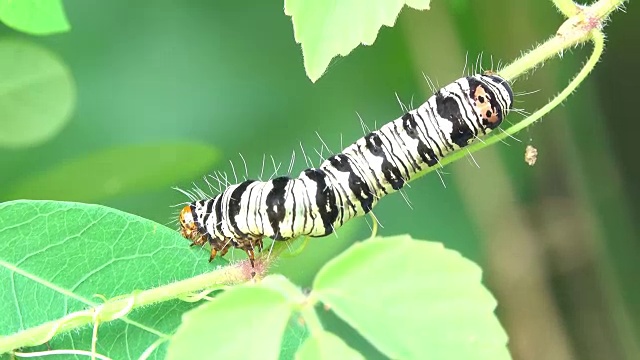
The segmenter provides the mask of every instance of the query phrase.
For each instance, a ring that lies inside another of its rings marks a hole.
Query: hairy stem
[[[72,313],[60,319],[42,324],[38,326],[24,330],[12,335],[0,337],[0,354],[16,349],[28,346],[33,346],[45,343],[57,334],[98,322],[102,323],[119,319],[160,336],[165,336],[134,321],[127,319],[125,315],[134,309],[152,304],[175,299],[188,294],[210,288],[217,284],[235,284],[245,282],[252,277],[246,274],[243,264],[236,264],[180,281],[154,288],[111,299],[100,305],[89,309]]]
[[[584,66],[565,88],[559,93],[547,104],[526,118],[507,129],[494,135],[488,137],[481,142],[476,143],[467,147],[465,151],[458,151],[440,160],[441,165],[446,165],[466,156],[468,152],[472,153],[483,148],[504,140],[509,137],[531,125],[563,102],[582,82],[593,69],[599,60],[604,48],[604,36],[600,30],[592,30],[592,40],[594,47],[592,54]]]
[[[553,3],[556,7],[564,16],[569,17],[573,16],[577,13],[579,9],[577,5],[571,0],[553,0]]]
[[[610,13],[622,5],[625,0],[600,0],[600,1],[588,7],[579,8],[575,15],[567,19],[560,27],[556,35],[501,70],[500,74],[508,80],[512,80],[521,75],[541,65],[547,60],[557,55],[562,56],[564,51],[576,45],[584,42],[590,39],[592,35],[592,30],[600,28]]]
[[[567,19],[560,27],[556,35],[502,69],[499,74],[507,80],[512,80],[541,65],[547,60],[557,55],[561,57],[564,51],[572,47],[590,40],[594,46],[591,56],[580,71],[562,91],[547,104],[526,118],[511,127],[445,157],[440,160],[441,166],[454,162],[474,152],[503,140],[531,125],[563,102],[582,82],[593,69],[601,57],[604,47],[604,35],[599,29],[607,19],[611,12],[622,6],[625,0],[601,0],[588,7],[581,7],[575,15]],[[414,180],[436,169],[428,168],[413,179]]]

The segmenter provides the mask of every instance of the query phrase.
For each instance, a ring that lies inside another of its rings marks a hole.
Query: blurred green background
[[[166,224],[174,217],[174,205],[186,200],[170,186],[191,187],[190,183],[216,171],[226,172],[234,183],[230,159],[241,179],[245,171],[239,153],[245,157],[250,178],[259,176],[266,153],[265,176],[275,172],[270,156],[282,164],[278,174],[286,174],[292,151],[296,150],[295,175],[305,167],[299,143],[317,166],[321,147],[316,131],[334,153],[363,134],[356,112],[373,128],[402,115],[394,93],[405,103],[419,105],[429,95],[423,72],[442,86],[461,76],[466,59],[473,64],[482,52],[484,69],[510,61],[555,33],[562,20],[549,1],[434,1],[431,11],[403,10],[395,28],[383,28],[374,46],[360,47],[347,57],[335,59],[325,75],[314,85],[305,77],[300,48],[294,41],[291,20],[283,14],[283,2],[143,1],[65,1],[71,32],[45,37],[28,36],[3,27],[0,36],[0,200],[50,199],[104,204]],[[640,245],[638,230],[640,168],[637,163],[637,89],[640,53],[638,8],[632,2],[625,13],[617,12],[607,27],[608,47],[596,71],[564,105],[513,139],[472,155],[479,167],[469,158],[446,168],[442,180],[434,173],[415,182],[406,191],[412,210],[400,194],[386,197],[374,211],[382,224],[380,235],[410,234],[416,238],[439,241],[479,263],[485,270],[485,281],[499,301],[498,313],[510,336],[510,347],[515,359],[640,359]],[[282,259],[278,269],[302,286],[309,286],[318,267],[354,241],[367,238],[370,232],[365,219],[357,219],[331,237],[312,240],[300,256]],[[534,73],[514,82],[516,92],[538,92],[517,97],[516,107],[532,112],[560,90],[588,57],[590,46],[566,52],[562,60],[553,60]],[[532,168],[524,162],[524,149],[529,143],[539,150],[538,162]],[[347,341],[362,347],[362,341],[331,318],[326,321],[348,337]],[[515,122],[522,118],[513,113],[508,120]]]

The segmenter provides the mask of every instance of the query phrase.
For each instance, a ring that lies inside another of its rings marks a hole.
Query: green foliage
[[[490,354],[492,359],[507,358],[506,337],[493,312],[495,301],[481,284],[479,268],[455,252],[445,249],[439,244],[413,240],[407,236],[372,239],[353,246],[323,267],[308,295],[281,276],[270,276],[260,281],[234,287],[190,312],[191,304],[176,300],[202,286],[189,278],[211,269],[205,254],[190,248],[177,232],[141,218],[101,206],[48,201],[16,201],[0,205],[0,282],[7,291],[1,294],[0,310],[5,315],[0,323],[0,332],[5,335],[53,321],[54,325],[42,328],[37,333],[0,337],[0,352],[19,346],[39,345],[61,330],[92,323],[99,327],[96,350],[113,358],[138,356],[155,342],[171,339],[167,357],[173,358],[213,356],[227,358],[239,353],[246,359],[275,359],[287,352],[289,359],[303,342],[302,355],[321,345],[327,354],[341,353],[357,358],[355,351],[324,331],[314,309],[318,300],[349,323],[382,352],[393,358],[432,356],[451,358],[485,359]],[[49,341],[53,348],[90,349],[92,344],[91,327],[78,334],[63,333]],[[122,335],[127,338],[128,354],[119,343]],[[116,322],[110,326],[95,324],[94,319]],[[182,279],[184,284],[179,289],[171,283]],[[94,294],[113,299],[102,303]],[[114,307],[116,300],[129,306]],[[96,306],[102,310],[88,311],[83,309]],[[175,331],[183,312],[182,325]],[[304,323],[310,332],[300,331]],[[220,265],[227,262],[219,258],[215,261]]]
[[[170,359],[183,356],[227,358],[240,355],[246,359],[275,358],[285,328],[290,318],[289,327],[307,323],[310,335],[301,348],[300,358],[323,358],[322,354],[344,354],[349,358],[358,358],[358,354],[342,341],[324,331],[318,320],[314,305],[319,301],[353,327],[389,358],[484,359],[510,359],[506,346],[507,338],[493,311],[497,303],[480,282],[481,271],[475,264],[463,258],[456,252],[444,249],[441,244],[414,240],[406,235],[387,238],[375,238],[352,246],[321,269],[308,296],[283,277],[271,276],[256,284],[250,283],[230,289],[209,303],[184,315],[183,324],[176,333],[169,348]],[[210,338],[226,340],[214,348],[199,347]],[[249,339],[255,346],[240,350],[241,344]],[[320,346],[324,349],[320,353],[312,349]],[[260,338],[253,338],[252,334],[261,334]]]
[[[307,339],[302,345],[296,355],[296,359],[315,360],[326,360],[337,359],[352,360],[364,359],[364,357],[356,351],[348,346],[344,341],[332,333],[325,331],[320,331],[313,336]]]
[[[64,317],[73,312],[96,306],[102,302],[95,294],[109,298],[191,277],[226,264],[227,260],[217,259],[211,266],[205,253],[189,247],[187,242],[176,231],[139,217],[101,206],[47,201],[18,201],[0,204],[0,288],[5,289],[0,294],[0,334],[7,335]],[[100,327],[98,352],[108,352],[112,358],[138,357],[153,342],[172,333],[180,322],[180,314],[190,308],[192,304],[175,300],[161,303],[156,306],[138,309],[109,326]],[[91,349],[91,327],[79,334],[67,334],[55,337],[49,344],[54,348],[71,349]],[[43,332],[40,338],[33,338],[27,345],[40,344],[48,332]],[[0,336],[0,349],[7,351],[5,339]]]
[[[276,358],[285,325],[291,318],[309,326],[310,335],[302,347],[303,354],[313,353],[320,358],[323,352],[357,358],[357,353],[341,341],[326,333],[319,324],[314,305],[317,300],[347,322],[389,358],[484,359],[510,359],[506,346],[507,337],[494,314],[495,300],[481,284],[479,267],[462,257],[456,252],[444,249],[441,244],[414,240],[406,235],[387,238],[374,238],[353,246],[321,268],[308,297],[285,278],[278,276],[269,277],[256,284],[247,284],[230,289],[211,302],[185,315],[183,323],[172,340],[169,350],[170,358],[179,358],[185,354],[199,358],[206,356],[225,358],[240,354],[246,359]],[[214,348],[198,347],[210,338],[219,339],[226,341]],[[249,338],[256,346],[241,350],[239,345]],[[321,344],[324,350],[318,353],[311,350]],[[262,334],[258,340],[251,337],[253,333]],[[292,320],[289,326],[301,326]]]
[[[32,34],[43,35],[69,31],[70,26],[67,20],[61,0],[0,0],[0,21],[17,30]]]
[[[360,44],[369,45],[373,44],[381,27],[385,25],[390,27],[394,25],[397,17],[404,5],[421,10],[428,9],[430,0],[377,0],[373,1],[351,0],[342,1],[304,0],[285,0],[285,13],[292,17],[295,41],[301,44],[306,72],[309,78],[314,82],[322,76],[332,59],[337,55],[346,56]]]
[[[18,199],[22,198],[60,200],[87,202],[96,202],[109,197],[154,189],[165,189],[180,182],[195,178],[211,169],[218,158],[217,152],[209,146],[201,144],[183,142],[185,143],[166,143],[115,147],[82,156],[54,167],[43,174],[33,174],[28,178],[22,180],[11,192],[8,198]],[[174,169],[179,167],[181,171],[176,173]],[[198,153],[197,157],[189,156]]]
[[[38,145],[52,138],[62,130],[69,120],[75,104],[76,96],[75,84],[69,70],[54,54],[42,47],[22,40],[5,38],[0,41],[0,129],[0,147],[9,148],[20,148]],[[21,4],[21,1],[13,1],[12,4]]]
[[[444,248],[441,244],[414,240],[407,236],[397,236],[383,239],[374,239],[355,245],[326,264],[315,279],[312,294],[329,307],[388,357],[396,359],[415,359],[424,358],[447,359],[510,359],[506,348],[507,336],[492,312],[496,305],[495,299],[481,284],[481,269],[472,262],[461,257],[459,253]]]
[[[268,285],[278,280],[288,286],[286,279],[279,277],[275,279],[266,279],[259,284],[239,286],[223,293],[213,300],[184,315],[182,324],[175,333],[168,349],[168,359],[200,358],[218,358],[223,359],[240,358],[249,360],[256,359],[278,359],[280,351],[280,344],[295,303],[288,299],[288,295]],[[211,344],[211,346],[201,346],[204,344]]]

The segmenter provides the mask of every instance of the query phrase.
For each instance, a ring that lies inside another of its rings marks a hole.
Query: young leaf
[[[70,26],[67,20],[61,0],[18,0],[0,0],[0,20],[8,26],[20,31],[37,35],[45,35],[68,31]]]
[[[99,294],[107,298],[122,295],[188,278],[211,270],[217,265],[228,264],[219,257],[210,265],[206,252],[189,247],[189,242],[181,237],[176,231],[139,217],[101,206],[47,201],[15,201],[0,204],[0,290],[0,335],[8,335],[50,321],[59,319],[70,313],[100,304],[102,300],[93,294]],[[181,313],[194,305],[176,300],[134,310],[124,318],[99,327],[97,347],[99,352],[112,358],[139,357],[147,347],[160,338],[167,338],[179,325]],[[55,337],[49,344],[52,349],[91,349],[91,327],[86,327],[81,331]],[[32,339],[32,345],[42,343],[43,339]]]
[[[294,304],[286,293],[277,288],[260,284],[246,284],[229,289],[210,302],[183,315],[183,322],[174,335],[168,349],[168,359],[200,358],[227,359],[235,358],[249,360],[278,359],[280,351],[283,334],[294,309]],[[303,296],[298,289],[296,297]]]
[[[218,157],[217,152],[209,146],[195,143],[162,143],[158,144],[133,145],[112,148],[85,155],[77,159],[64,162],[43,174],[37,174],[18,183],[17,187],[8,196],[13,199],[28,198],[34,199],[69,200],[85,202],[96,202],[108,197],[140,191],[147,191],[158,188],[167,188],[181,181],[192,179],[210,168]],[[198,153],[198,157],[191,157],[188,161],[184,161],[184,154],[193,154]],[[181,171],[175,172],[176,167],[180,167]]]
[[[282,340],[280,352],[279,360],[287,360],[294,359],[296,353],[309,336],[309,333],[306,327],[301,324],[291,320],[289,322],[289,326],[286,327]]]
[[[442,248],[442,244],[413,240],[408,235],[386,238],[377,238],[356,244],[328,263],[318,274],[314,282],[312,294],[353,327],[373,345],[390,358],[415,359],[423,358],[442,359],[509,359],[506,335],[493,312],[496,305],[494,298],[481,283],[481,270],[477,265],[463,258],[456,252]]]
[[[0,147],[9,148],[22,148],[38,145],[56,136],[68,122],[75,106],[76,96],[75,86],[71,73],[64,63],[56,56],[45,48],[25,40],[11,39],[2,39],[0,43],[0,130]],[[17,5],[22,1],[13,1]]]
[[[331,359],[354,360],[365,359],[362,355],[355,350],[351,348],[340,338],[329,332],[324,331],[317,334],[314,334],[305,341],[296,355],[296,360],[329,360]]]
[[[313,0],[285,0],[285,14],[292,17],[295,41],[301,44],[302,48],[305,69],[309,78],[314,82],[323,74],[332,58],[338,55],[345,56],[361,43],[365,45],[373,44],[382,25],[393,26],[400,11],[405,4],[413,8],[421,10],[428,9],[430,0],[347,0],[335,1]]]

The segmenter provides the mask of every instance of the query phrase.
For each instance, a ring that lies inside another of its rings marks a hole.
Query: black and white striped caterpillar
[[[304,236],[320,237],[328,235],[354,217],[368,213],[384,195],[400,190],[408,182],[427,167],[435,166],[439,159],[451,152],[464,147],[498,126],[512,107],[514,93],[506,80],[493,73],[485,73],[461,78],[439,90],[422,105],[361,138],[338,154],[329,157],[317,168],[306,169],[296,178],[280,177],[267,181],[248,180],[228,187],[217,196],[192,202],[181,210],[179,217],[182,235],[196,245],[211,244],[211,260],[219,253],[223,256],[231,246],[244,250],[254,265],[254,248],[262,249],[262,241],[265,236],[279,241]]]

